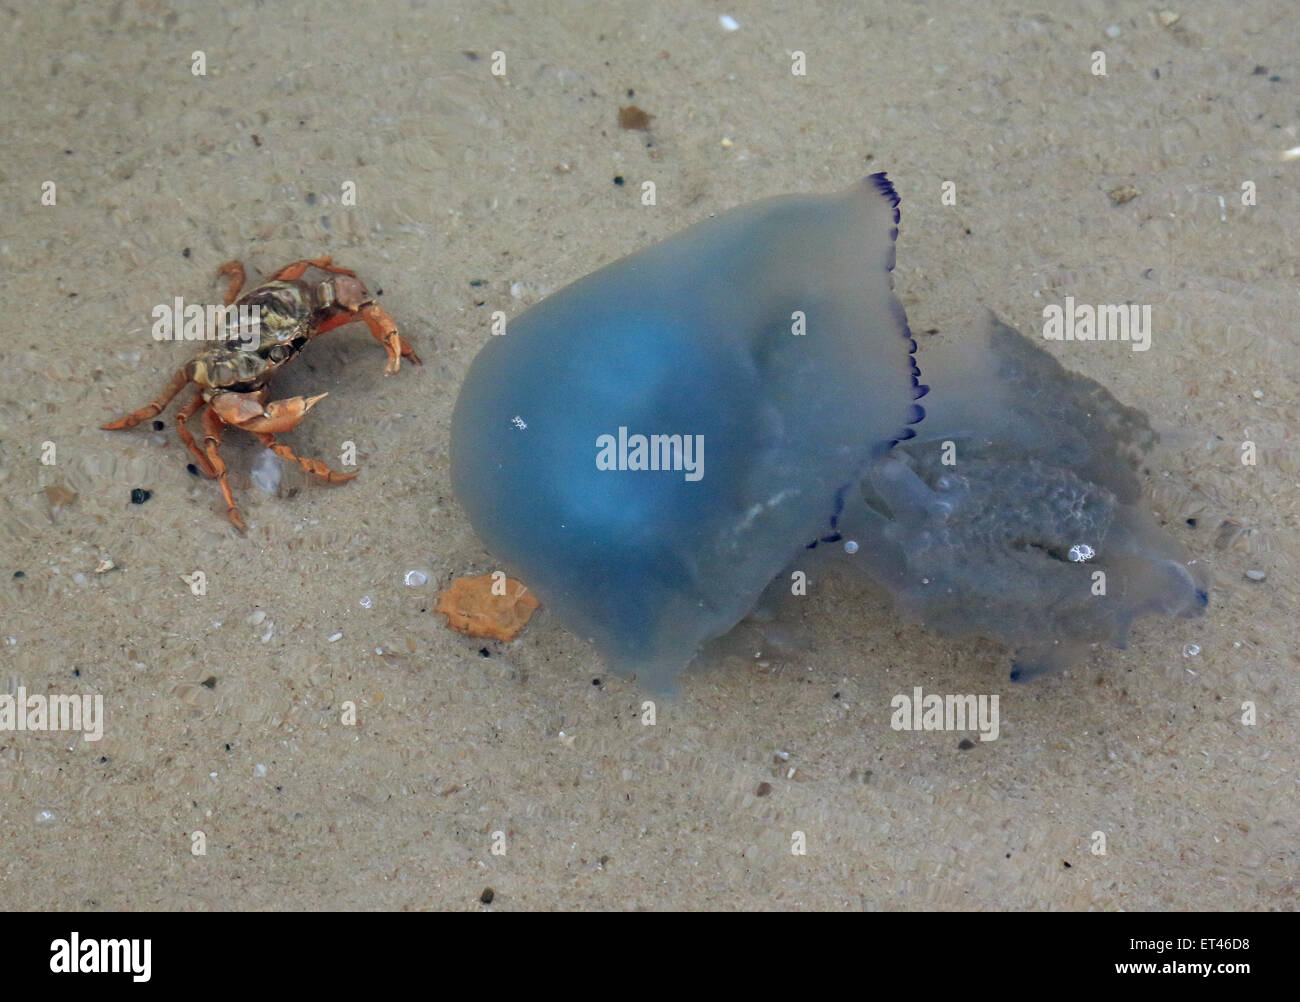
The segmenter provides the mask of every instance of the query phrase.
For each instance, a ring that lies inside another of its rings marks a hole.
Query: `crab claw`
[[[309,398],[299,397],[273,401],[265,405],[264,415],[241,423],[238,426],[245,430],[256,433],[264,432],[277,433],[290,430],[298,424],[307,411],[329,393],[323,393]]]
[[[366,302],[360,306],[359,313],[373,335],[384,347],[388,355],[388,361],[385,368],[385,376],[392,375],[399,371],[401,358],[406,358],[414,364],[422,364],[411,345],[399,334],[394,320],[383,308],[372,302]]]
[[[314,405],[329,394],[324,393],[308,398],[300,396],[263,404],[252,395],[235,393],[223,393],[214,396],[210,403],[212,408],[225,423],[253,433],[277,433],[291,430]]]

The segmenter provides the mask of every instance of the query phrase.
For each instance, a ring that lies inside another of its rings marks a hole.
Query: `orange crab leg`
[[[408,358],[413,364],[422,365],[411,344],[398,334],[396,323],[382,307],[374,303],[366,303],[359,307],[357,313],[343,313],[325,320],[318,325],[315,334],[321,334],[340,326],[360,320],[365,321],[373,336],[385,347],[389,360],[385,368],[385,376],[399,372],[400,358]]]
[[[422,365],[412,346],[398,334],[395,321],[382,307],[374,303],[367,303],[360,308],[361,316],[369,328],[373,336],[383,344],[389,356],[389,361],[385,370],[386,376],[398,372],[400,364],[399,355],[408,359],[414,364]]]
[[[216,477],[216,472],[188,429],[186,423],[191,416],[205,405],[205,401],[201,391],[176,415],[177,431],[178,435],[189,450],[196,458],[199,467],[208,477]]]
[[[231,260],[220,266],[217,273],[219,277],[230,275],[230,279],[225,299],[225,305],[229,306],[235,302],[245,282],[246,278],[244,267],[240,260]]]
[[[294,262],[282,268],[270,276],[267,281],[285,280],[286,281],[295,280],[301,277],[309,267],[314,267],[330,273],[355,276],[355,271],[333,265],[331,256],[324,256],[314,259],[305,259]]]
[[[161,394],[152,402],[134,412],[100,427],[105,430],[119,430],[133,427],[144,421],[154,417],[165,409],[171,401],[191,380],[188,368],[181,368],[173,377]]]
[[[268,448],[284,459],[297,463],[306,471],[332,484],[342,483],[357,477],[357,472],[344,473],[331,469],[321,461],[296,455],[289,446],[278,443],[272,433],[255,433],[257,438]]]
[[[203,414],[203,423],[206,454],[218,480],[227,506],[228,519],[241,532],[246,532],[247,528],[240,514],[228,481],[226,466],[218,451],[221,440],[224,423],[215,409],[210,406]]]

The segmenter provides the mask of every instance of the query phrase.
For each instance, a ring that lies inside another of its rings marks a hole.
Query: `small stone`
[[[1256,582],[1262,582],[1266,580],[1267,575],[1265,571],[1254,568],[1245,570],[1244,575],[1247,579]]]
[[[256,487],[264,493],[270,496],[276,496],[280,487],[282,475],[282,468],[279,458],[269,449],[263,449],[254,461],[250,473],[250,478]]]
[[[460,578],[439,595],[435,610],[446,618],[448,627],[467,636],[486,637],[502,641],[512,641],[527,623],[540,603],[520,580],[502,577],[500,588],[494,588],[498,580],[492,573],[479,576]]]
[[[486,905],[493,902],[496,893],[489,887],[484,889],[480,896],[480,902]]]
[[[771,784],[767,782],[761,782],[756,789],[755,794],[758,797],[765,797],[771,794],[772,788]]]
[[[619,107],[619,125],[623,130],[634,131],[648,131],[650,127],[650,121],[654,116],[635,105]]]

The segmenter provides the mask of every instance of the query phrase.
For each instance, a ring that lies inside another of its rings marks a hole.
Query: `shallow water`
[[[1257,1],[1234,13],[1190,3],[1172,28],[1087,7],[1067,19],[998,2],[971,14],[871,4],[840,22],[733,4],[734,33],[691,4],[507,12],[453,4],[355,19],[348,4],[313,4],[312,24],[257,7],[137,4],[26,14],[4,43],[21,85],[3,106],[1,280],[7,320],[0,380],[0,684],[5,692],[102,694],[103,740],[40,732],[0,733],[0,908],[476,908],[487,885],[497,908],[719,906],[743,908],[1293,908],[1295,863],[1296,363],[1289,317],[1295,286],[1294,82],[1251,71],[1289,65],[1288,6]],[[721,209],[773,193],[834,190],[884,168],[903,196],[896,285],[917,336],[969,329],[987,306],[1023,332],[1041,328],[1043,305],[1064,301],[1152,304],[1152,347],[1050,343],[1054,356],[1147,412],[1166,442],[1141,472],[1153,511],[1215,574],[1206,618],[1139,624],[1126,652],[1098,648],[1080,667],[1024,686],[1006,682],[1004,650],[984,641],[944,641],[897,620],[880,597],[841,580],[816,581],[800,610],[801,649],[696,671],[647,726],[643,694],[543,611],[511,646],[451,634],[430,610],[439,587],[494,567],[449,490],[447,442],[454,395],[497,310],[511,316],[571,280]],[[191,477],[168,410],[165,431],[100,432],[97,425],[150,399],[192,350],[149,337],[153,305],[216,297],[215,268],[239,256],[258,277],[294,259],[328,253],[360,273],[426,361],[385,380],[382,352],[361,326],[320,339],[275,382],[276,396],[331,393],[287,439],[301,455],[332,457],[354,441],[362,475],[324,490],[286,469],[276,498],[251,483],[261,446],[232,430],[223,446],[251,532],[233,532],[214,484]],[[999,736],[892,729],[892,699],[923,693],[999,695]],[[203,38],[207,76],[193,76],[176,38]],[[633,103],[653,115],[648,132],[620,130],[618,108]],[[192,831],[215,844],[205,868],[188,866]],[[1109,74],[1094,78],[1086,55],[1103,46]],[[790,865],[792,831],[807,834],[807,856]],[[491,854],[493,831],[511,832],[505,856]],[[77,492],[55,512],[47,485]],[[794,49],[806,53],[807,76],[791,74]],[[42,182],[55,182],[56,205],[40,205]]]

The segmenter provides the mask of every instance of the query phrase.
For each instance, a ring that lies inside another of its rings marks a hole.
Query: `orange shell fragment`
[[[446,617],[448,627],[469,637],[484,637],[504,641],[513,640],[528,622],[540,603],[520,580],[502,576],[499,571],[496,576],[488,573],[478,577],[460,577],[439,595],[435,611]],[[504,590],[504,594],[493,594],[494,584],[498,593]]]

